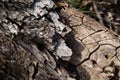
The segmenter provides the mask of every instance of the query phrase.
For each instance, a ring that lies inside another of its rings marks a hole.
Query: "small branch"
[[[103,25],[104,25],[103,20],[100,14],[95,1],[93,1],[93,6],[96,14],[98,18],[100,23]]]

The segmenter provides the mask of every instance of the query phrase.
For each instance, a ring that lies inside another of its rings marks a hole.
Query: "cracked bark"
[[[120,74],[120,37],[104,27],[94,20],[68,5],[59,1],[54,0],[54,2],[51,0],[25,0],[27,1],[21,0],[2,0],[0,3],[0,12],[1,10],[0,19],[0,80],[9,80],[7,79],[14,80],[119,80]]]

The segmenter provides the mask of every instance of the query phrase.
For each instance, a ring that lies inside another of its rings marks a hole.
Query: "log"
[[[119,59],[120,49],[120,39],[119,35],[118,35],[101,25],[90,17],[83,14],[74,8],[70,6],[65,2],[61,0],[53,0],[55,1],[49,0],[2,0],[0,3],[0,12],[1,10],[0,19],[0,80],[119,80],[120,73],[119,68],[120,70],[120,63]]]

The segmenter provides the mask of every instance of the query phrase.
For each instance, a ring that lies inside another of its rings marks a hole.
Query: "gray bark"
[[[120,39],[119,35],[114,34],[113,32],[105,28],[97,22],[89,17],[81,13],[67,4],[67,3],[60,2],[56,0],[52,1],[53,0],[2,0],[0,3],[0,12],[1,10],[0,19],[0,80],[119,80],[120,72],[119,70],[120,68],[119,56],[120,52]]]

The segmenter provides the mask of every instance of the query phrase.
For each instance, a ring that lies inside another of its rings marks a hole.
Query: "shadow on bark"
[[[65,36],[66,43],[68,47],[69,46],[72,50],[73,54],[70,61],[69,60],[70,64],[71,64],[75,66],[74,69],[72,68],[68,65],[69,71],[76,71],[77,76],[76,77],[77,80],[91,80],[89,73],[88,73],[84,67],[80,65],[78,66],[77,66],[81,61],[81,56],[82,58],[81,53],[84,49],[83,45],[79,42],[76,40],[75,39],[74,33],[72,32],[70,33]],[[79,71],[78,69],[79,66]]]

